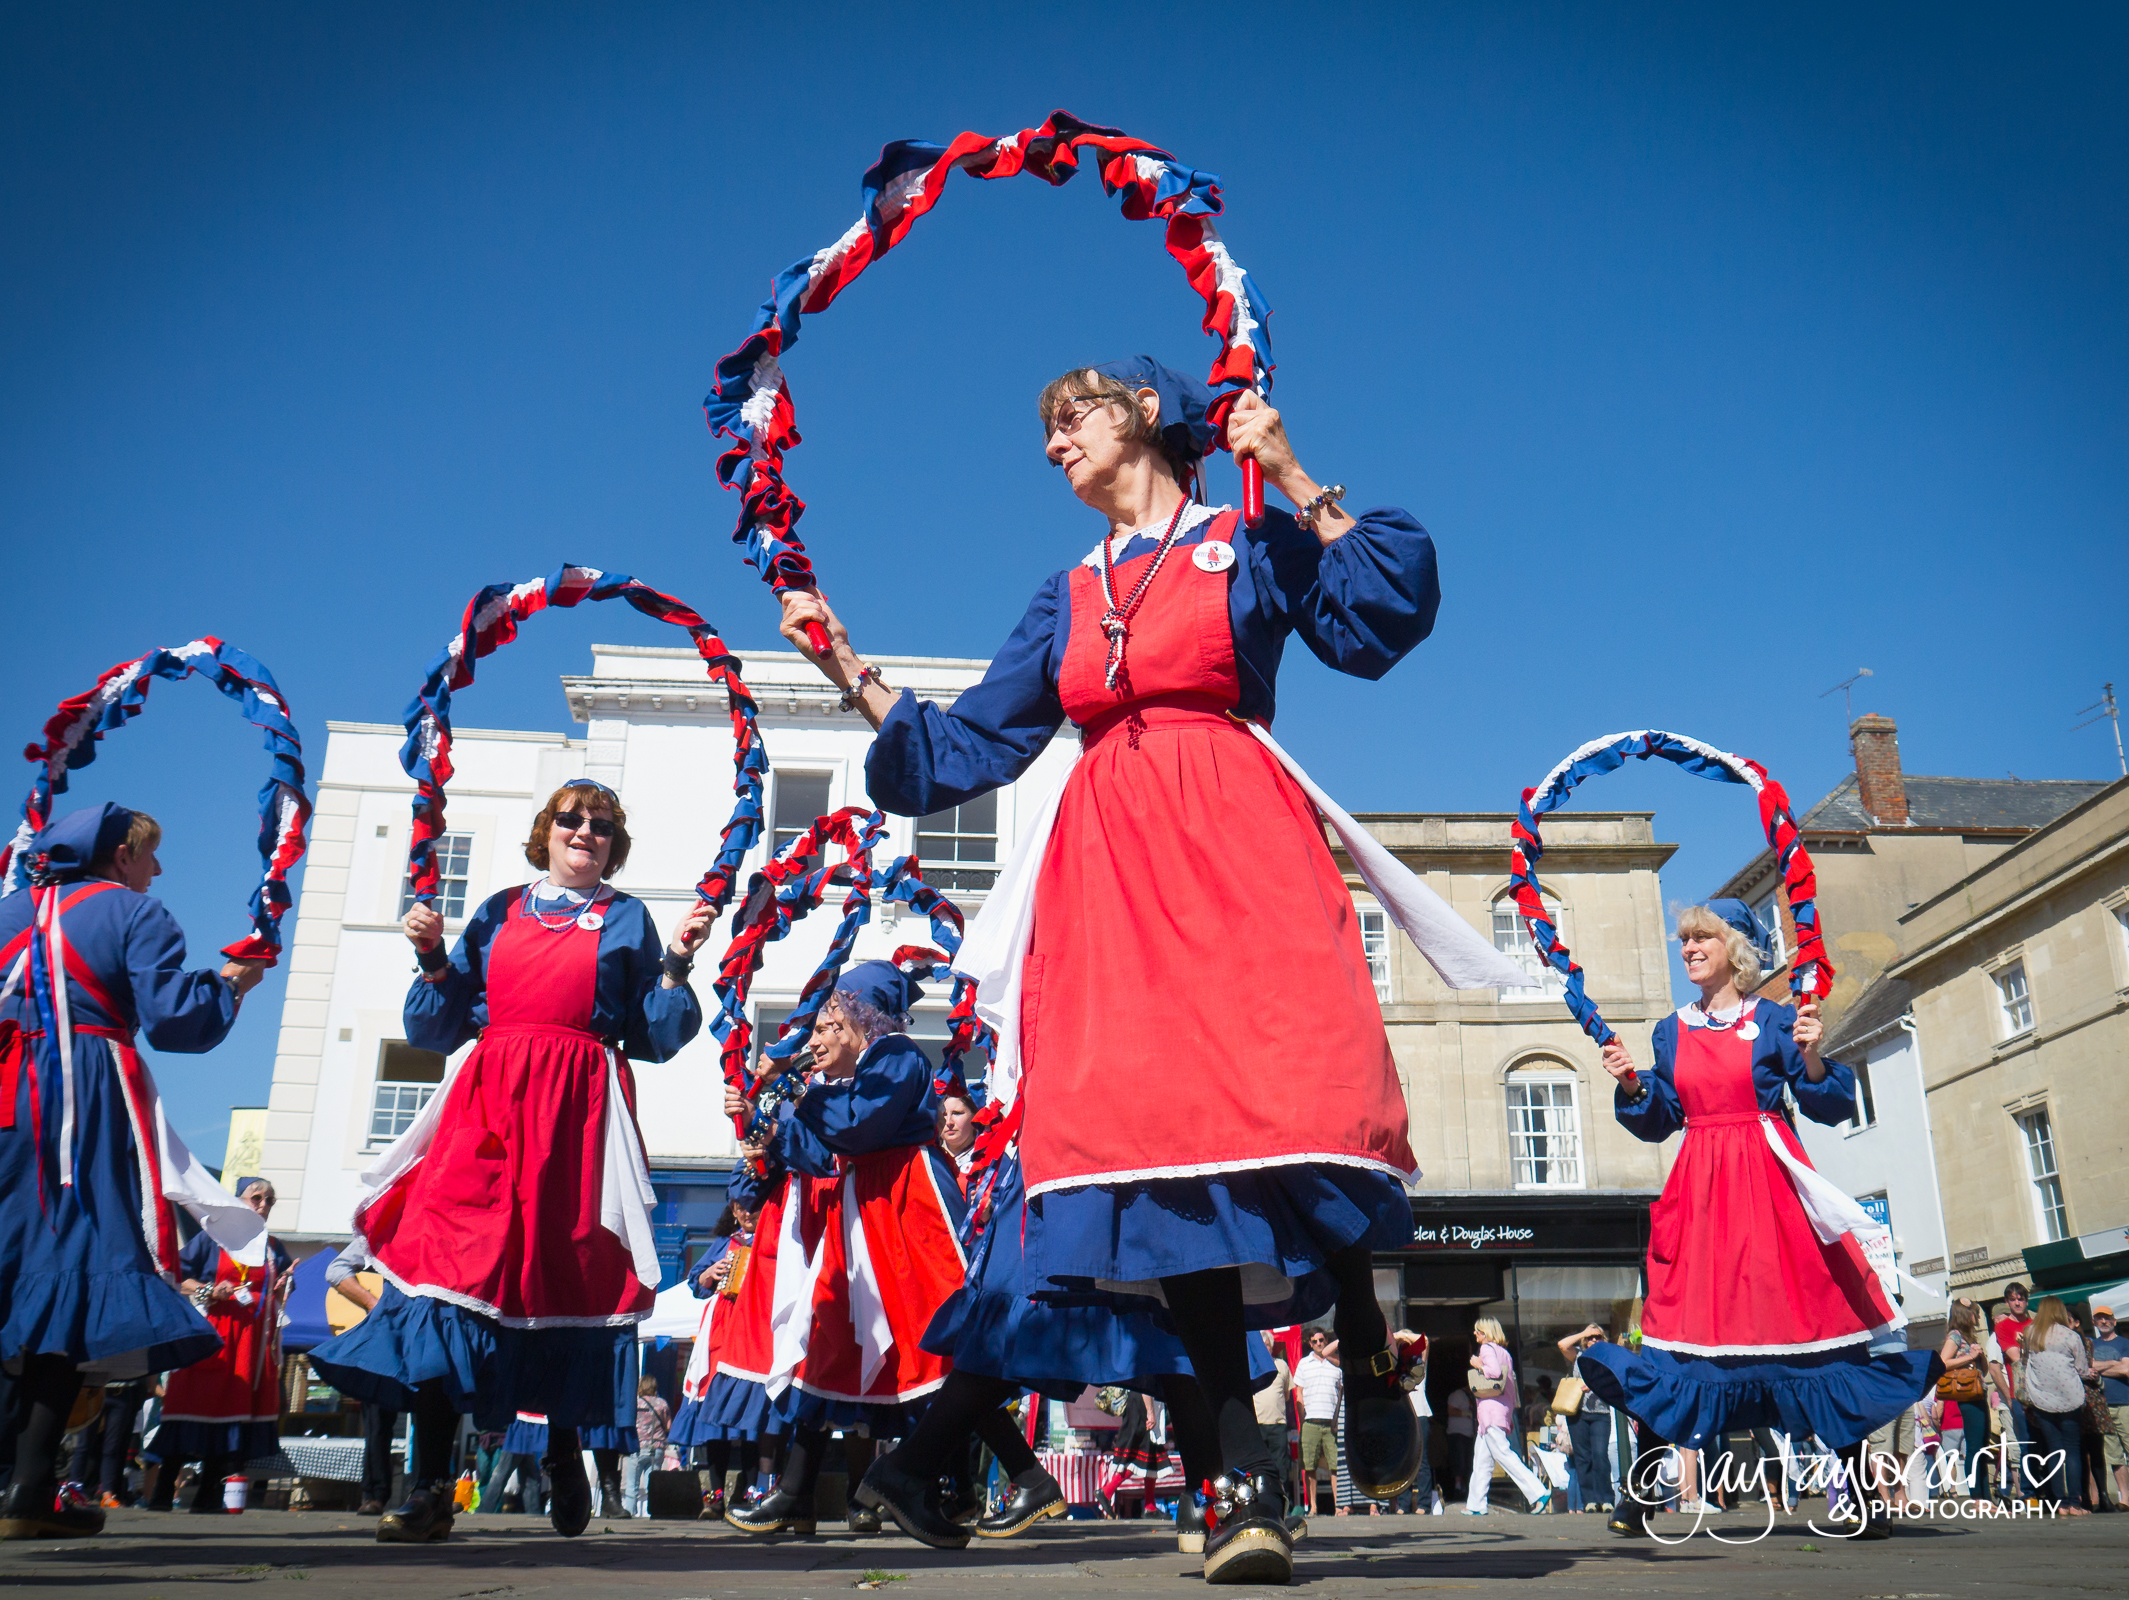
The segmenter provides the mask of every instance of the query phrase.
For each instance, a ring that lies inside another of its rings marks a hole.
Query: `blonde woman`
[[[2040,1472],[2028,1472],[2027,1493],[2055,1506],[2060,1515],[2079,1516],[2090,1514],[2077,1501],[2084,1479],[2082,1438],[2085,1403],[2084,1379],[2091,1371],[2082,1336],[2061,1299],[2049,1295],[2036,1305],[2033,1320],[2020,1338],[2025,1354],[2026,1411]]]
[[[1577,1360],[1589,1387],[1641,1423],[1645,1459],[1653,1441],[1709,1449],[1728,1431],[1770,1425],[1792,1435],[1811,1433],[1843,1455],[1859,1482],[1861,1441],[1927,1391],[1943,1368],[1934,1350],[1872,1352],[1887,1342],[1896,1313],[1852,1233],[1822,1241],[1799,1186],[1818,1182],[1789,1122],[1788,1099],[1815,1122],[1847,1122],[1854,1103],[1854,1073],[1820,1053],[1823,1030],[1814,999],[1794,1008],[1750,997],[1767,969],[1765,932],[1741,901],[1686,909],[1677,922],[1683,965],[1702,998],[1655,1025],[1653,1070],[1639,1074],[1623,1040],[1604,1046],[1602,1064],[1618,1083],[1614,1114],[1637,1138],[1658,1143],[1683,1130],[1684,1140],[1651,1219],[1641,1350],[1595,1344]],[[1612,1531],[1633,1537],[1646,1533],[1645,1469],[1629,1472]],[[1857,1534],[1880,1538],[1886,1530],[1865,1497]]]
[[[1475,1516],[1489,1515],[1489,1497],[1494,1465],[1501,1465],[1535,1514],[1549,1511],[1550,1492],[1521,1459],[1510,1436],[1515,1424],[1516,1373],[1502,1324],[1495,1318],[1483,1317],[1474,1322],[1473,1335],[1477,1348],[1470,1359],[1472,1392],[1477,1399],[1476,1434],[1465,1514]]]

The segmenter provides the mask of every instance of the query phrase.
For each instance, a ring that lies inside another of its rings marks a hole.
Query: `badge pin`
[[[1207,540],[1197,545],[1193,558],[1195,565],[1208,572],[1216,573],[1225,571],[1234,564],[1236,558],[1232,545],[1220,540]]]
[[[602,914],[596,911],[586,911],[577,916],[576,923],[579,929],[589,932],[597,932],[603,928],[604,918]]]
[[[1760,1031],[1754,1022],[1747,1021],[1740,1026],[1737,1031],[1739,1038],[1746,1041],[1757,1039]]]

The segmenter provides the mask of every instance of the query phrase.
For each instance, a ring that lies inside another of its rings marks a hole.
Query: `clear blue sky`
[[[1897,716],[1910,771],[2108,777],[2113,748],[2072,716],[2110,678],[2129,690],[2125,521],[2129,17],[2119,7],[1412,5],[1384,7],[863,7],[10,5],[0,28],[0,525],[14,590],[3,650],[14,740],[112,661],[213,632],[271,664],[320,756],[327,718],[394,721],[472,589],[576,560],[635,573],[703,608],[739,646],[773,646],[773,606],[734,551],[698,403],[778,267],[833,240],[856,215],[858,175],[887,138],[1012,131],[1061,106],[1152,140],[1225,179],[1228,239],[1275,305],[1279,401],[1311,471],[1417,513],[1438,538],[1447,597],[1435,637],[1381,686],[1338,681],[1300,654],[1283,679],[1280,736],[1351,809],[1501,809],[1576,742],[1620,727],[1670,726],[1760,757],[1808,804],[1847,763],[1837,680],[1872,666],[1856,708]],[[1143,349],[1200,371],[1211,356],[1194,301],[1150,226],[1123,223],[1087,174],[1068,187],[965,184],[807,333],[789,362],[806,440],[790,465],[827,590],[870,650],[987,655],[1043,576],[1085,551],[1097,530],[1041,460],[1031,396],[1064,366]],[[142,804],[172,824],[163,891],[202,951],[239,933],[261,750],[216,695],[166,683],[74,793]],[[1703,896],[1757,844],[1745,796],[1664,770],[1609,778],[1584,804],[1656,808],[1671,899]],[[654,640],[664,629],[607,609],[543,618],[460,702],[466,725],[567,726],[555,679],[596,639]],[[227,1105],[265,1099],[281,985],[274,978],[218,1053],[158,1066],[178,1124],[218,1161]]]

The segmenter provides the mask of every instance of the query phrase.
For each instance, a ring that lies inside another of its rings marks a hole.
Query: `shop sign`
[[[1538,1230],[1528,1225],[1510,1224],[1473,1224],[1419,1221],[1415,1223],[1411,1247],[1417,1249],[1455,1250],[1535,1248],[1539,1243]]]

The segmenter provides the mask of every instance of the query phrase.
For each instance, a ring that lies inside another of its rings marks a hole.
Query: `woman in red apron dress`
[[[190,1510],[205,1515],[225,1512],[222,1478],[278,1451],[278,1421],[282,1410],[279,1320],[291,1285],[292,1258],[279,1242],[263,1233],[250,1246],[232,1253],[202,1232],[180,1255],[180,1289],[193,1299],[222,1340],[221,1349],[204,1359],[170,1374],[154,1446],[162,1468],[151,1509],[168,1509],[181,1462],[199,1461],[199,1484]],[[269,1217],[277,1196],[271,1183],[255,1175],[240,1182],[238,1195],[263,1219]]]
[[[935,1144],[937,1098],[930,1061],[906,1034],[907,1015],[923,990],[892,963],[868,960],[842,972],[810,1040],[817,1074],[798,1101],[779,1106],[774,1124],[755,1131],[747,1148],[770,1172],[743,1285],[720,1330],[715,1375],[704,1392],[703,1421],[730,1436],[791,1435],[784,1470],[770,1493],[726,1510],[727,1523],[753,1534],[815,1531],[814,1493],[829,1430],[867,1428],[872,1436],[902,1431],[945,1380],[951,1365],[919,1343],[935,1313],[963,1282],[966,1265],[957,1234],[965,1206],[952,1166]],[[727,1112],[745,1115],[748,1103],[728,1089]]]
[[[698,904],[665,950],[643,904],[605,884],[629,853],[624,810],[606,786],[578,779],[555,791],[537,817],[525,853],[546,879],[489,897],[446,958],[437,913],[419,905],[405,919],[422,967],[404,1006],[408,1042],[445,1054],[478,1037],[412,1126],[363,1176],[370,1190],[354,1221],[387,1285],[376,1309],[350,1331],[313,1352],[311,1364],[346,1394],[415,1414],[414,1492],[379,1524],[380,1541],[424,1542],[448,1537],[452,1518],[450,1455],[461,1413],[472,1412],[482,1430],[503,1431],[520,1409],[549,1417],[550,1521],[567,1537],[581,1532],[592,1510],[577,1430],[633,1426],[637,1374],[635,1324],[650,1313],[661,1272],[649,1216],[654,1197],[636,1119],[629,1059],[668,1060],[700,1030],[701,1012],[686,979],[708,918]]]
[[[187,971],[183,930],[148,889],[159,873],[160,828],[148,815],[107,804],[58,818],[26,843],[33,887],[0,898],[0,1358],[13,1376],[13,1401],[0,1423],[12,1433],[13,1476],[0,1500],[0,1540],[91,1536],[103,1529],[104,1511],[58,1479],[58,1447],[83,1382],[125,1381],[211,1356],[220,1337],[176,1288],[180,1248],[175,1211],[181,1205],[217,1236],[239,1250],[264,1234],[259,1217],[220,1187],[170,1130],[138,1040],[163,1053],[201,1053],[219,1045],[235,1023],[240,999],[265,969],[255,961]]]
[[[732,1312],[744,1283],[758,1216],[759,1197],[737,1174],[716,1232],[721,1235],[690,1270],[690,1292],[706,1302],[682,1381],[683,1402],[671,1425],[667,1441],[684,1452],[695,1451],[695,1463],[706,1485],[702,1513],[704,1519],[722,1519],[725,1509],[724,1484],[735,1438],[743,1442],[747,1436],[711,1422],[704,1403],[718,1364],[724,1337],[732,1325]]]
[[[1592,1389],[1641,1425],[1642,1447],[1611,1526],[1624,1536],[1642,1535],[1654,1500],[1654,1469],[1667,1444],[1704,1449],[1730,1430],[1762,1426],[1816,1436],[1859,1473],[1861,1440],[1933,1386],[1942,1366],[1934,1351],[1906,1349],[1899,1314],[1853,1232],[1834,1231],[1842,1196],[1827,1196],[1789,1122],[1784,1093],[1813,1121],[1838,1126],[1853,1114],[1853,1070],[1818,1054],[1823,1031],[1813,999],[1796,1008],[1743,997],[1760,983],[1766,934],[1743,902],[1725,900],[1687,910],[1678,921],[1684,964],[1704,998],[1656,1024],[1653,1071],[1637,1074],[1623,1042],[1605,1045],[1602,1063],[1617,1081],[1617,1119],[1640,1139],[1658,1143],[1683,1128],[1682,1146],[1652,1214],[1640,1350],[1600,1342],[1582,1353],[1577,1369]],[[1857,1533],[1880,1538],[1886,1526],[1866,1509]]]
[[[1336,670],[1379,678],[1430,632],[1439,596],[1431,540],[1405,512],[1384,507],[1352,517],[1297,464],[1277,412],[1245,393],[1228,420],[1228,441],[1301,509],[1269,512],[1260,528],[1186,500],[1182,484],[1213,440],[1204,387],[1144,357],[1062,376],[1039,401],[1049,458],[1112,531],[1091,557],[1047,582],[983,678],[947,711],[886,689],[817,594],[786,593],[783,632],[801,647],[809,620],[826,624],[836,648],[821,664],[880,729],[866,766],[871,796],[887,811],[925,816],[1018,778],[1068,717],[1083,741],[1040,858],[1029,939],[1014,972],[1020,1013],[999,1060],[1017,1046],[1029,1281],[1164,1304],[1217,1417],[1226,1472],[1216,1487],[1204,1571],[1208,1581],[1283,1581],[1292,1571],[1282,1476],[1255,1422],[1243,1331],[1335,1312],[1350,1399],[1347,1453],[1371,1495],[1394,1495],[1417,1474],[1419,1438],[1373,1289],[1371,1252],[1410,1242],[1408,1121],[1351,899],[1308,794],[1249,725],[1270,723],[1279,658],[1290,633]]]

